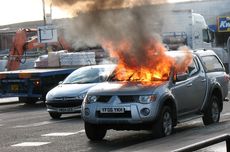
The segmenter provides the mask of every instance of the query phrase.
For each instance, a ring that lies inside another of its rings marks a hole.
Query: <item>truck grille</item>
[[[99,96],[99,99],[98,97],[97,102],[100,102],[105,103],[109,101],[112,96]]]
[[[126,103],[135,102],[138,100],[138,96],[119,96],[119,100],[120,99],[122,103]]]
[[[118,96],[122,103],[138,102],[136,101],[138,101],[138,97],[140,96]],[[113,96],[99,96],[99,99],[98,97],[97,102],[107,103],[111,98]]]
[[[126,111],[123,113],[101,113],[100,111],[96,111],[96,116],[99,118],[131,118],[131,111]]]

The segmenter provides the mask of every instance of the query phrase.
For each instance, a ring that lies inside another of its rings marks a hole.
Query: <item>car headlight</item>
[[[139,96],[139,102],[142,103],[149,103],[155,101],[157,97],[156,95],[143,95]]]
[[[83,93],[77,96],[76,95],[76,99],[84,99],[86,95],[86,93]]]
[[[53,93],[49,92],[48,92],[46,96],[46,100],[52,100],[53,98]]]
[[[88,104],[91,103],[95,103],[96,102],[98,97],[96,96],[87,96],[86,100],[86,104],[87,102]]]

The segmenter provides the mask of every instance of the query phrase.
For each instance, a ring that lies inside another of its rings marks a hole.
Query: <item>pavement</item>
[[[5,98],[0,98],[0,105],[12,104],[19,103],[18,97],[9,97]]]
[[[224,142],[220,142],[220,143],[212,145],[208,147],[203,148],[202,150],[198,150],[198,152],[221,152],[226,151],[226,143]],[[18,97],[8,97],[4,98],[0,98],[0,105],[14,104],[19,103]],[[139,145],[135,145],[128,147],[121,150],[125,152],[126,150],[129,151],[130,151],[130,147],[132,150],[133,146],[135,150],[136,149],[135,151],[140,151],[135,147]],[[152,151],[152,148],[154,147],[150,146],[146,146],[145,152],[146,151]],[[144,146],[139,146],[142,147]],[[146,143],[148,143],[147,141]]]

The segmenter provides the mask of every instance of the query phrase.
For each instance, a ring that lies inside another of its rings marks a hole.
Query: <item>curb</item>
[[[14,97],[12,98],[0,98],[0,105],[14,104],[19,103],[18,99]]]

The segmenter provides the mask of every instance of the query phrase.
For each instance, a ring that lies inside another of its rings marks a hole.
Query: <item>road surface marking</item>
[[[225,114],[221,114],[221,116],[229,116],[230,114],[230,113],[223,113]]]
[[[67,136],[76,134],[85,132],[85,130],[79,130],[81,131],[73,132],[59,132],[46,134],[40,135],[43,136],[47,136],[45,137],[50,136]]]
[[[75,131],[76,134],[80,133],[84,133],[86,131],[84,129],[76,132]]]
[[[10,145],[14,147],[18,147],[31,146],[39,146],[51,143],[52,142],[24,142],[22,143],[17,144],[13,145]]]
[[[40,122],[31,124],[23,125],[18,125],[14,127],[11,128],[20,128],[31,127],[35,127],[45,125],[52,123],[53,122],[45,121],[44,122]]]

